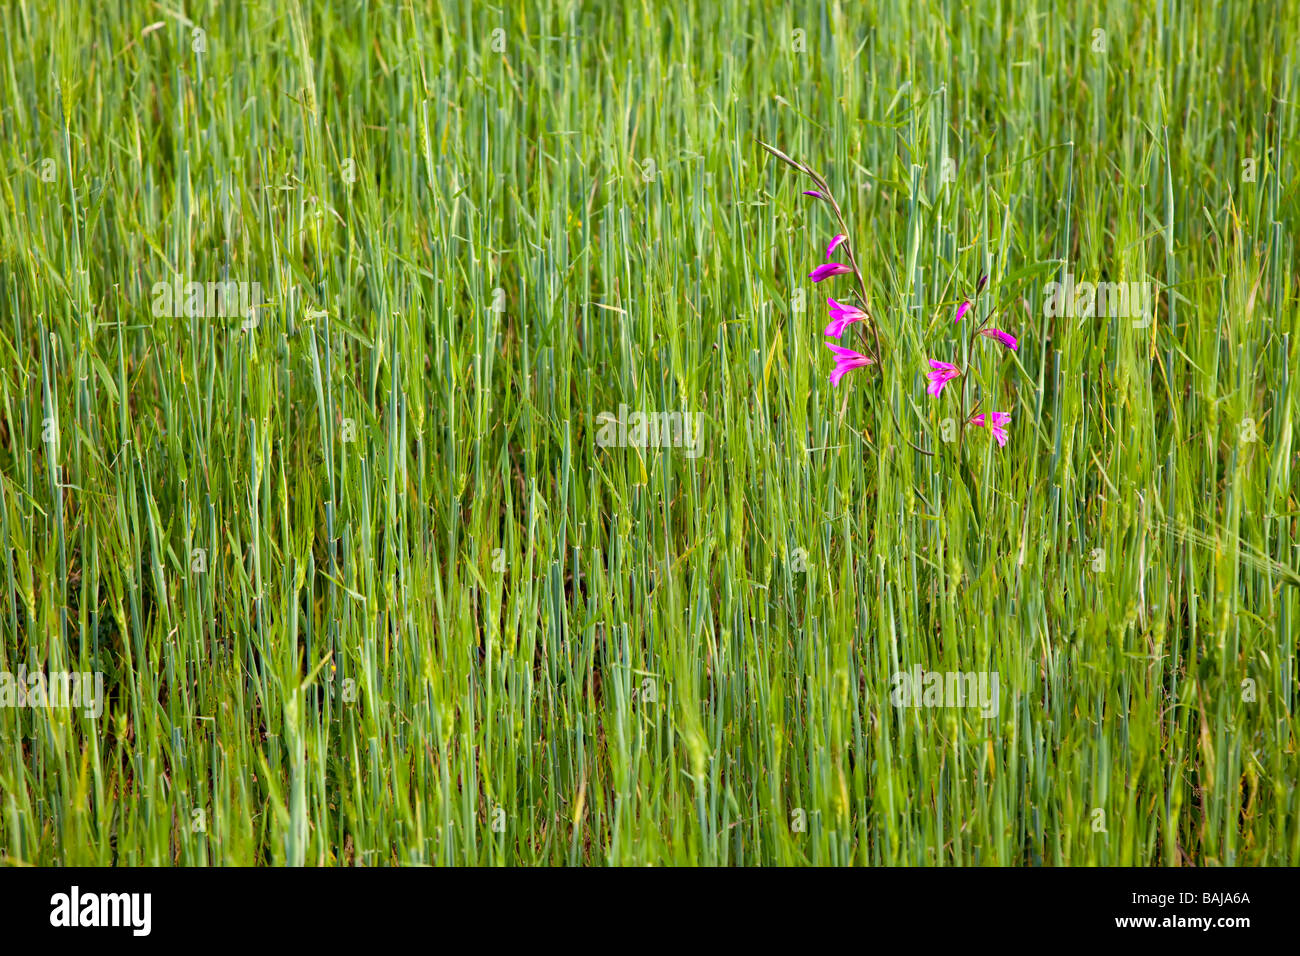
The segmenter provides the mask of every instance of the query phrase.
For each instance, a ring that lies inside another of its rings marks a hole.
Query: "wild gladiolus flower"
[[[815,268],[809,275],[815,282],[820,282],[828,278],[838,275],[851,274],[853,271],[850,266],[839,263],[827,263]]]
[[[840,303],[833,299],[828,297],[831,321],[824,330],[824,335],[840,339],[849,324],[867,320],[867,314],[861,310],[851,306]]]
[[[1018,340],[1010,334],[1002,330],[995,328],[985,328],[979,333],[994,340],[1011,350],[1018,350]]]
[[[801,194],[811,196],[820,199],[825,198],[824,194],[819,191],[813,190],[808,190]]]
[[[967,311],[971,308],[971,304],[969,300],[962,302],[957,311],[954,322],[959,323],[963,318]]]
[[[826,258],[829,260],[833,252],[836,248],[838,246],[848,238],[845,234],[836,234],[828,246],[826,253]]]
[[[826,342],[827,347],[835,354],[835,366],[831,374],[830,379],[832,386],[836,386],[846,373],[853,369],[873,365],[873,359],[854,351]]]
[[[926,374],[931,383],[927,390],[929,394],[937,396],[941,393],[945,385],[953,379],[959,377],[961,373],[957,366],[936,360],[930,360],[932,371]]]
[[[1011,417],[1010,413],[1000,412],[992,412],[991,417],[991,428],[995,439],[1001,448],[1006,445],[1008,438],[1008,433],[1005,426],[1009,424]],[[983,412],[970,418],[969,423],[976,427],[986,427],[986,416]]]

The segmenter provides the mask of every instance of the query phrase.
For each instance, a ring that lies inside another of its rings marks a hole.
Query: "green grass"
[[[834,4],[471,2],[98,3],[15,0],[0,9],[0,670],[100,671],[108,698],[97,722],[68,709],[0,708],[0,843],[10,864],[1300,864],[1296,702],[1300,630],[1296,229],[1300,14],[1294,3]],[[830,389],[824,301],[852,284],[807,280],[833,230],[829,216],[757,141],[773,143],[824,173],[846,207],[884,345],[884,363]],[[1005,450],[978,432],[941,440],[956,400],[925,395],[925,359],[966,354],[952,312],[982,273],[1022,347],[1012,358],[982,341],[970,398],[1014,416]],[[1043,315],[1046,285],[1069,271],[1079,281],[1153,281],[1160,292],[1155,321]],[[233,318],[155,316],[153,284],[182,280],[258,282],[270,304],[252,331]],[[999,674],[1000,712],[892,706],[890,675],[913,668]],[[702,414],[704,454],[597,445],[598,415],[620,407]]]

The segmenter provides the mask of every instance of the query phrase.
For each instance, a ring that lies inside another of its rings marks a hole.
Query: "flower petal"
[[[1014,351],[1018,350],[1018,340],[1012,335],[1000,329],[994,328],[985,328],[980,334],[993,339],[1009,349]]]
[[[835,362],[836,363],[831,375],[831,386],[837,385],[846,373],[852,369],[872,365],[874,360],[860,353],[827,342],[826,345],[836,357]]]
[[[845,316],[833,317],[830,322],[825,328],[823,334],[828,337],[841,338],[847,327],[853,320]]]
[[[825,343],[827,347],[838,357],[837,361],[841,359],[860,359],[869,364],[871,361],[867,356],[850,349],[829,343]]]
[[[827,300],[831,321],[823,333],[828,336],[840,337],[849,324],[865,320],[867,316],[863,311],[836,301],[829,296]]]
[[[815,268],[809,275],[815,282],[820,282],[835,275],[851,274],[853,270],[849,266],[839,263],[826,263]]]
[[[967,421],[971,426],[983,428],[988,424],[999,447],[1005,447],[1009,438],[1009,434],[1005,426],[1010,423],[1011,414],[1006,412],[993,412],[986,416],[985,412],[973,416]]]
[[[926,375],[930,383],[927,389],[928,393],[935,396],[939,395],[948,382],[960,376],[960,371],[955,365],[935,360],[929,360],[932,370]]]

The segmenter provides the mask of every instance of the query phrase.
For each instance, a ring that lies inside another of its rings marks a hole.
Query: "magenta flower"
[[[937,396],[948,382],[960,376],[961,372],[956,365],[935,360],[930,360],[932,371],[926,374],[931,384],[927,390],[929,394]]]
[[[1009,424],[1011,417],[1010,413],[1000,412],[992,412],[991,417],[991,428],[995,439],[1001,448],[1006,445],[1008,438],[1008,432],[1005,426]],[[969,423],[976,427],[985,427],[987,417],[983,412],[970,418]]]
[[[970,308],[971,304],[969,300],[965,300],[959,307],[954,322],[959,323]]]
[[[815,268],[809,275],[816,284],[833,276],[847,274],[852,274],[852,267],[839,263],[826,263]]]
[[[1018,340],[1010,334],[1002,330],[995,328],[988,328],[981,330],[980,334],[993,339],[1009,349],[1014,351],[1018,349]]]
[[[831,321],[824,330],[824,335],[836,338],[841,338],[848,325],[854,322],[866,321],[867,317],[866,313],[855,307],[840,303],[833,299],[828,297]]]
[[[812,190],[803,191],[802,195],[807,195],[816,198],[825,198],[822,192]]]
[[[849,237],[843,234],[836,234],[828,246],[826,253],[826,258],[829,260],[834,250]]]
[[[872,365],[874,360],[855,351],[832,344],[828,342],[827,347],[835,354],[835,366],[831,374],[830,379],[832,386],[836,386],[846,373],[853,369]]]

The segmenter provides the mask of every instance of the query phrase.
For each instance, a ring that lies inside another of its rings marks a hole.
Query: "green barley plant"
[[[1297,643],[1300,639],[1297,276],[1300,7],[1282,3],[835,3],[297,0],[167,3],[14,0],[0,6],[0,841],[7,865],[1300,865]],[[837,364],[819,338],[873,362],[828,381]],[[835,235],[850,272],[813,282]],[[822,188],[759,144],[815,170]]]

